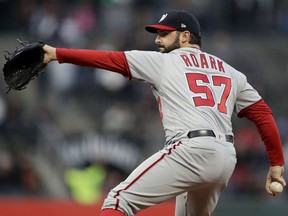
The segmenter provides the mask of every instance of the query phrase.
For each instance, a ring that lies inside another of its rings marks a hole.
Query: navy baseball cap
[[[196,36],[201,36],[201,32],[200,25],[196,17],[192,14],[184,10],[171,10],[173,11],[169,11],[162,15],[162,16],[158,23],[153,25],[149,25],[145,26],[145,28],[148,32],[153,33],[157,33],[158,30],[175,31],[175,30],[179,31],[183,31],[188,30],[188,31]]]

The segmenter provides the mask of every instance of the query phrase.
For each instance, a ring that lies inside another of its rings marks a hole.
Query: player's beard
[[[159,46],[158,47],[160,52],[163,53],[168,53],[176,49],[180,48],[180,44],[179,39],[180,39],[179,35],[181,34],[178,34],[178,35],[175,39],[173,43],[167,46],[163,46],[165,45],[161,46],[161,45]]]

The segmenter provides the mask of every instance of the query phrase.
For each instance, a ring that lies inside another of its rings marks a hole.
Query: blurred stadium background
[[[97,215],[103,198],[111,188],[126,177],[132,169],[144,159],[162,147],[164,138],[157,107],[148,85],[140,82],[130,82],[116,74],[110,74],[99,70],[55,63],[48,66],[47,70],[25,90],[20,92],[12,91],[5,95],[6,87],[1,73],[0,100],[0,214],[4,216],[49,215]],[[202,50],[215,54],[247,75],[248,79],[271,107],[280,130],[286,155],[288,151],[288,102],[287,98],[288,62],[288,1],[280,0],[123,0],[0,0],[0,52],[4,54],[0,58],[1,68],[5,61],[4,52],[13,50],[17,45],[16,38],[26,41],[41,40],[56,47],[65,47],[116,50],[156,50],[154,43],[154,36],[146,33],[143,27],[159,19],[160,14],[168,9],[184,9],[192,12],[198,17],[202,27],[203,41]],[[233,117],[234,130],[238,155],[238,163],[228,189],[223,193],[216,211],[217,216],[244,215],[249,216],[288,215],[287,199],[288,195],[287,190],[275,198],[266,195],[264,190],[265,178],[269,166],[263,145],[255,127],[246,120]],[[146,215],[173,215],[173,199],[157,213],[156,208],[146,211]],[[164,208],[170,212],[165,214]]]

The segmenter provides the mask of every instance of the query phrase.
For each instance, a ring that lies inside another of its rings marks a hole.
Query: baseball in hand
[[[283,187],[282,184],[281,184],[278,182],[275,181],[270,184],[270,190],[275,194],[280,193],[283,191]]]

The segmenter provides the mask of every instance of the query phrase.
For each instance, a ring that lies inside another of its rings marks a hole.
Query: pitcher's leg
[[[187,197],[187,192],[186,192],[182,194],[181,194],[176,197],[175,213],[175,216],[185,216],[187,214],[186,209],[187,209],[186,205]]]
[[[234,160],[225,161],[224,156],[223,147],[215,143],[210,144],[197,142],[197,139],[184,144],[178,143],[170,145],[153,155],[136,168],[129,176],[126,180],[110,191],[107,198],[104,203],[103,210],[108,208],[123,211],[127,216],[131,216],[143,209],[163,202],[185,192],[189,191],[186,204],[187,215],[196,216],[208,215],[212,213],[219,198],[220,192],[227,183],[233,171],[235,163],[235,157],[230,157]]]
[[[198,190],[191,193],[188,192],[187,201],[188,205],[187,206],[187,216],[211,216],[213,213],[215,209],[219,199],[221,193],[225,187],[225,185],[221,185],[219,184],[217,185],[210,185],[206,187],[201,188]]]
[[[222,191],[225,186],[226,185],[204,184],[202,185],[197,187],[197,189],[188,192],[177,196],[176,201],[175,216],[212,216],[215,209],[220,196],[221,191]]]
[[[132,172],[126,180],[111,190],[104,202],[102,209],[113,209],[123,211],[127,216],[131,216],[143,209],[166,201],[184,192],[186,184],[182,187],[178,186],[179,177],[183,170],[182,164],[175,158],[178,153],[177,152],[180,147],[180,143],[172,145],[170,147],[156,153],[141,164]]]
[[[211,216],[215,209],[221,193],[226,187],[235,167],[236,163],[235,150],[233,145],[227,143],[227,145],[223,144],[218,144],[216,142],[214,146],[216,154],[209,154],[209,163],[202,167],[207,167],[199,174],[203,179],[202,183],[191,184],[191,188],[189,188],[188,192],[177,197],[176,202],[176,216]],[[201,160],[197,160],[198,164],[201,164]],[[201,144],[203,148],[206,144]],[[202,149],[198,149],[197,152],[198,152]],[[194,151],[193,155],[197,154]]]

